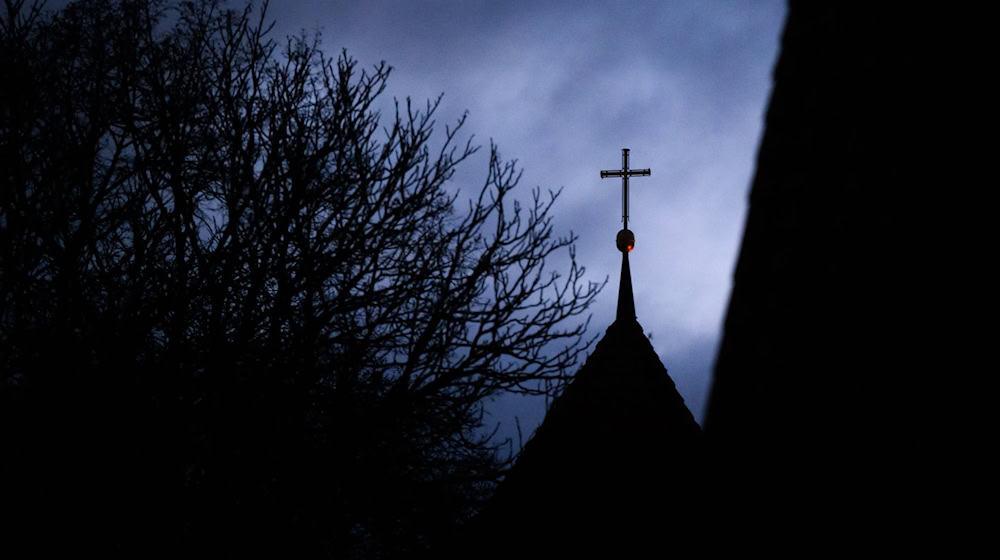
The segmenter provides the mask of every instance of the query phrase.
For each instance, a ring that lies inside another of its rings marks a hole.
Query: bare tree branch
[[[19,459],[12,480],[66,481],[64,490],[97,487],[123,511],[141,510],[159,521],[141,526],[126,515],[119,519],[139,543],[153,531],[182,550],[257,528],[294,534],[315,552],[348,554],[413,552],[445,537],[475,509],[511,461],[511,444],[483,425],[485,403],[503,393],[544,394],[558,390],[589,345],[585,313],[603,285],[586,282],[573,248],[576,237],[555,234],[552,219],[559,192],[518,193],[521,170],[491,143],[483,181],[468,199],[453,183],[454,171],[480,149],[461,135],[465,117],[434,134],[440,98],[422,103],[399,99],[388,116],[375,110],[391,71],[385,63],[362,69],[346,52],[327,58],[315,37],[273,41],[266,9],[227,10],[218,2],[82,1],[54,14],[8,0],[0,32],[3,50],[0,121],[0,334],[5,418],[27,430],[2,443]],[[91,473],[51,473],[77,452],[98,458]],[[156,496],[147,505],[132,502],[136,485]],[[557,273],[545,267],[558,255],[568,255],[568,268]],[[123,464],[132,475],[114,475]]]

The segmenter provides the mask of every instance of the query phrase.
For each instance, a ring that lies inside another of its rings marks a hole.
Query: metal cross
[[[628,182],[630,176],[650,176],[651,172],[650,169],[643,169],[629,170],[629,148],[622,148],[622,170],[602,170],[600,173],[601,178],[618,177],[622,177],[622,202],[623,220],[624,224],[623,229],[628,229]]]

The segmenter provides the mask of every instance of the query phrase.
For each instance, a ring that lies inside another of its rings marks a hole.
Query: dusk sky
[[[527,200],[533,187],[564,190],[554,210],[556,232],[578,234],[577,257],[592,281],[610,280],[592,310],[591,333],[601,335],[614,319],[621,256],[613,241],[621,226],[620,179],[599,179],[600,169],[620,169],[622,147],[630,147],[632,168],[652,168],[651,176],[630,180],[630,226],[638,241],[630,257],[638,319],[697,420],[701,422],[747,207],[747,199],[786,8],[783,1],[537,2],[402,2],[298,0],[271,2],[276,37],[320,30],[323,50],[335,57],[344,49],[366,69],[384,60],[393,68],[382,108],[391,109],[392,98],[412,98],[418,107],[444,93],[437,115],[438,134],[468,111],[463,138],[473,134],[483,150],[459,169],[453,185],[471,193],[485,178],[489,143],[492,138],[505,159],[516,159],[523,170],[518,197]],[[544,402],[530,399],[503,399],[490,410],[510,435],[512,415],[519,416],[526,439],[544,416]]]

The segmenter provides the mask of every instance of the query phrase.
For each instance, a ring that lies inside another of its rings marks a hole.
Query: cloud
[[[620,224],[620,182],[599,179],[599,170],[619,167],[621,147],[631,147],[633,166],[652,168],[652,176],[633,181],[631,211],[638,246],[631,260],[638,315],[689,405],[700,419],[744,220],[746,201],[785,10],[784,2],[638,2],[604,3],[546,2],[512,4],[491,2],[333,2],[309,0],[271,5],[281,33],[322,26],[326,51],[336,53],[343,46],[365,66],[383,59],[395,67],[387,96],[411,97],[418,102],[446,93],[438,115],[439,127],[469,111],[466,133],[475,133],[481,144],[495,138],[504,157],[517,159],[524,171],[522,196],[527,197],[531,187],[565,188],[554,218],[557,231],[579,233],[578,258],[594,280],[611,279],[594,310],[593,332],[602,332],[614,317],[620,260],[613,241]],[[455,184],[476,188],[486,174],[486,154],[481,153],[456,173]],[[527,435],[541,417],[542,406],[527,400],[499,407],[522,412]]]

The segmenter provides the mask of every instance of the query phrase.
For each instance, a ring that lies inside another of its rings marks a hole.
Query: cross
[[[622,170],[602,170],[600,173],[601,178],[614,177],[622,177],[622,205],[624,229],[628,230],[628,181],[630,176],[650,176],[650,169],[643,169],[629,170],[629,148],[622,148]]]

